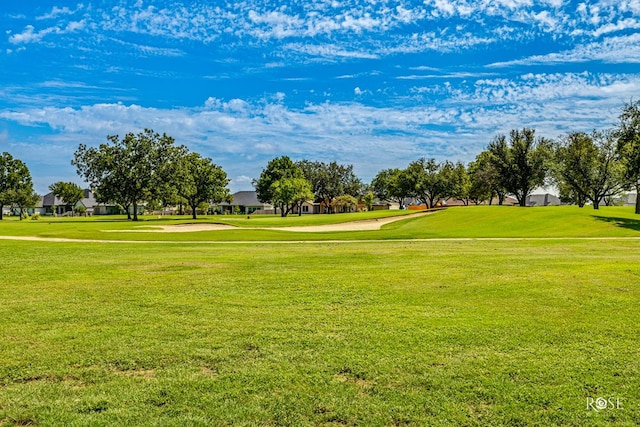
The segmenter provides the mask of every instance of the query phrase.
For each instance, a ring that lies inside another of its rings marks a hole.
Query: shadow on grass
[[[593,215],[595,219],[605,222],[610,223],[622,228],[630,229],[636,231],[640,231],[640,219],[635,219],[616,217],[608,217]]]

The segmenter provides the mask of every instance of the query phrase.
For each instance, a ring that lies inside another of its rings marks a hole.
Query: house
[[[43,196],[35,211],[43,215],[48,214],[66,215],[71,213],[76,207],[83,206],[86,210],[87,215],[99,214],[95,211],[99,207],[93,192],[89,189],[84,190],[83,198],[72,207],[66,204],[60,199],[56,197],[53,193],[49,193]]]
[[[263,203],[258,200],[256,191],[240,191],[233,194],[233,199],[231,203],[224,202],[214,205],[214,210],[220,213],[224,213],[229,214],[236,213],[248,215],[249,214],[272,214],[276,212],[272,204]]]

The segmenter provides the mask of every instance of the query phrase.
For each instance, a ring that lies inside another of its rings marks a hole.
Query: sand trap
[[[128,233],[132,232],[139,233],[171,233],[188,232],[209,231],[213,231],[235,229],[239,229],[236,227],[224,224],[205,223],[199,224],[191,224],[187,223],[185,224],[159,226],[140,226],[145,228],[120,230],[101,230],[104,232]]]
[[[140,226],[144,228],[121,230],[103,230],[106,232],[125,232],[148,233],[170,233],[187,232],[212,231],[236,229],[273,230],[295,232],[321,232],[344,231],[368,231],[379,230],[383,225],[421,215],[429,214],[434,212],[417,212],[419,213],[392,217],[348,222],[344,223],[308,226],[274,227],[238,227],[225,224],[203,223],[187,223],[174,225],[156,226]]]

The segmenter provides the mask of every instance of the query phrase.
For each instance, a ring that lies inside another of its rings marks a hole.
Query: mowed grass
[[[612,240],[609,236],[636,236],[635,219],[628,209],[603,210],[606,219],[593,218],[590,211],[557,208],[545,209],[491,208],[451,209],[428,216],[394,223],[377,233],[390,239],[394,235],[440,236],[477,230],[469,237],[547,237],[561,234],[548,218],[565,216],[568,239],[502,241],[467,240],[277,243],[77,243],[0,241],[0,425],[361,425],[366,426],[421,425],[638,425],[640,421],[640,366],[637,342],[640,335],[640,241]],[[590,409],[586,403],[601,396],[619,404],[620,408]],[[520,231],[513,223],[498,226],[487,216],[522,218]],[[601,225],[598,231],[583,229],[574,223]],[[538,228],[543,221],[528,216],[544,214],[548,228]],[[349,233],[313,233],[332,239]],[[459,219],[458,224],[446,223],[446,216]],[[580,234],[603,239],[579,240]]]
[[[277,216],[203,216],[195,221],[186,216],[154,217],[142,217],[142,221],[136,222],[126,221],[125,217],[98,216],[87,218],[60,218],[42,217],[39,221],[10,219],[0,222],[0,235],[123,241],[168,241],[189,242],[233,241],[346,240],[428,239],[439,238],[490,238],[607,237],[640,237],[640,216],[634,214],[632,207],[604,207],[597,211],[587,207],[581,209],[574,206],[523,208],[508,206],[468,206],[434,211],[428,215],[416,215],[410,211],[379,211],[348,214],[292,216],[284,218]],[[400,216],[403,220],[382,226],[382,230],[366,231],[318,232],[297,232],[277,230],[273,227],[334,224],[355,221],[382,219],[391,216]],[[184,233],[150,233],[153,227],[193,223],[200,224],[210,223],[225,224],[237,227],[231,230],[201,231]]]

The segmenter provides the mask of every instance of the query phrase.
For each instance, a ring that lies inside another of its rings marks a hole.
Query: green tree
[[[463,202],[466,207],[468,205],[471,197],[471,180],[469,174],[465,165],[458,161],[455,165],[450,164],[444,167],[442,171],[444,180],[448,182],[447,188],[448,192],[445,196],[459,200]]]
[[[286,217],[294,205],[294,182],[288,180],[300,179],[304,179],[304,175],[302,169],[295,164],[288,156],[281,156],[270,161],[262,172],[259,178],[253,182],[257,195],[258,200],[264,203],[270,203],[280,208],[282,217]]]
[[[161,135],[147,129],[137,134],[128,133],[121,140],[118,135],[107,136],[110,143],[102,144],[96,148],[81,144],[75,154],[72,163],[77,169],[78,174],[83,177],[96,191],[100,202],[114,202],[123,206],[129,214],[130,207],[133,211],[133,220],[138,221],[138,206],[142,201],[161,197],[167,183],[172,182],[172,175],[181,155],[184,151],[184,147],[176,147],[173,139],[165,134]]]
[[[334,212],[338,212],[343,213],[351,212],[354,207],[357,206],[357,199],[353,196],[346,194],[335,197],[332,201],[332,207]]]
[[[525,128],[521,131],[512,130],[510,134],[509,143],[504,135],[497,136],[488,146],[488,150],[491,155],[491,161],[498,174],[500,185],[516,198],[520,206],[526,206],[527,198],[535,188],[544,185],[549,169],[548,161],[551,153],[550,142],[543,138],[535,139],[535,130]]]
[[[371,188],[378,199],[385,201],[391,201],[396,202],[401,206],[405,203],[405,199],[411,194],[410,188],[408,187],[407,182],[403,175],[405,172],[400,169],[397,168],[393,169],[385,169],[379,172],[374,178],[371,184]]]
[[[365,204],[367,211],[372,211],[373,209],[373,204],[376,196],[375,195],[372,191],[368,191],[362,198],[362,200]]]
[[[25,163],[18,159],[13,158],[10,153],[4,152],[0,157],[0,220],[3,220],[3,210],[4,206],[10,206],[16,204],[23,204],[33,193],[33,185],[30,173]]]
[[[21,220],[27,216],[27,210],[36,206],[36,204],[40,201],[41,197],[33,191],[32,187],[28,186],[17,188],[9,191],[13,207],[19,209],[20,215]]]
[[[425,204],[427,208],[433,208],[441,199],[447,195],[449,191],[448,187],[449,183],[444,180],[444,175],[441,171],[445,165],[441,163],[437,163],[434,158],[430,159],[421,158],[418,160],[410,163],[403,175],[408,189],[410,190],[412,195]]]
[[[469,164],[468,169],[470,183],[469,198],[477,205],[485,201],[491,204],[493,197],[497,195],[499,204],[502,204],[505,192],[498,187],[497,173],[490,160],[490,156],[487,151],[483,151],[478,155],[474,161]]]
[[[49,186],[49,190],[54,194],[54,196],[62,200],[65,205],[70,207],[72,211],[72,215],[75,210],[75,206],[84,196],[84,192],[82,188],[76,184],[71,182],[65,182],[59,181]]]
[[[218,203],[229,199],[231,195],[227,186],[230,181],[221,167],[213,163],[210,158],[204,158],[200,155],[196,153],[189,153],[182,158],[181,173],[178,173],[179,179],[177,186],[178,195],[186,200],[192,211],[192,218],[197,219],[197,209],[203,202]]]
[[[285,177],[272,183],[273,193],[273,202],[281,207],[281,215],[285,216],[292,211],[294,207],[298,207],[298,215],[302,215],[302,204],[307,201],[313,199],[313,193],[311,190],[311,186],[307,179],[303,177],[297,177],[291,178]]]
[[[635,208],[635,213],[640,215],[640,101],[632,101],[627,104],[625,104],[619,117],[619,123],[615,131],[618,139],[617,149],[623,163],[626,178],[635,189],[637,194]]]
[[[334,198],[344,195],[350,195],[357,198],[361,196],[363,185],[361,181],[353,171],[353,165],[341,165],[334,161],[329,163],[307,161],[303,160],[297,164],[303,172],[305,177],[311,184],[316,201],[324,203],[330,213],[334,212],[332,203]]]
[[[574,199],[580,207],[584,206],[586,200],[591,201],[594,209],[599,209],[600,203],[619,194],[626,185],[623,164],[618,160],[614,135],[610,132],[595,131],[589,135],[583,132],[573,132],[562,139],[555,150],[555,161],[552,168],[553,175],[561,192],[562,200]]]

